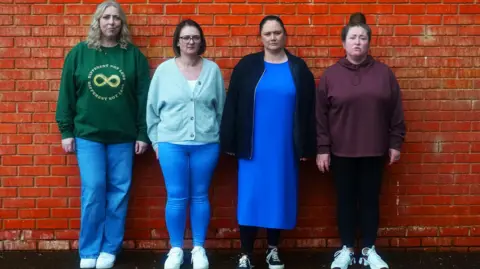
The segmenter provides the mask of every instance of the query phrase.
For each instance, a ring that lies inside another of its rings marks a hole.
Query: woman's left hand
[[[396,162],[400,159],[400,151],[391,148],[390,150],[389,148],[389,156],[390,158],[389,165],[391,165]]]
[[[136,141],[135,148],[135,152],[137,155],[142,154],[147,150],[148,146],[148,144],[142,141]]]

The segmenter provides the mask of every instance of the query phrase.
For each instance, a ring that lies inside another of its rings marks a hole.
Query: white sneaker
[[[345,246],[343,246],[343,248],[335,253],[334,256],[334,260],[331,265],[331,269],[348,269],[349,266],[354,264],[355,260],[354,257],[354,253],[351,251]]]
[[[108,269],[113,267],[115,262],[116,256],[112,254],[104,252],[101,252],[97,260],[95,269],[96,268],[99,269]]]
[[[375,249],[375,246],[372,246],[372,248],[363,248],[362,251],[362,258],[361,258],[359,263],[365,267],[370,265],[370,269],[386,269],[390,268],[388,266],[377,253]]]
[[[168,257],[165,262],[164,267],[164,269],[180,269],[180,268],[183,263],[183,255],[184,257],[183,251],[181,248],[175,247],[171,249],[167,255]]]
[[[80,262],[80,268],[83,269],[90,269],[95,268],[96,263],[96,259],[81,259]]]
[[[191,260],[193,265],[193,269],[208,269],[209,267],[209,262],[205,252],[205,250],[204,248],[200,246],[195,246],[191,252],[192,255]]]

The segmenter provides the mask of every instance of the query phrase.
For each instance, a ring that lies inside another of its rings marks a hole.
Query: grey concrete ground
[[[407,252],[385,252],[380,254],[390,263],[390,269],[480,269],[480,253],[474,252],[467,253],[451,252],[419,252],[415,251]],[[64,269],[77,269],[79,260],[76,252],[0,252],[0,269],[55,269],[59,268]],[[285,269],[329,269],[332,253],[324,251],[320,252],[302,251],[290,251],[281,253],[286,264]],[[114,268],[119,269],[163,269],[163,262],[165,258],[165,253],[157,253],[146,251],[125,251],[119,255],[118,260]],[[211,263],[210,269],[235,269],[236,261],[236,253],[228,252],[217,252],[209,251],[208,255]],[[258,254],[255,258],[255,269],[267,269],[263,254]],[[189,258],[186,254],[185,260],[187,261],[181,269],[192,269],[189,263]],[[356,265],[351,269],[357,269]]]

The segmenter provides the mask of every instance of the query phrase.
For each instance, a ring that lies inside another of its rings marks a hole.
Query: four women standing
[[[179,269],[184,259],[183,244],[187,212],[189,206],[193,240],[192,261],[194,269],[207,269],[209,265],[204,246],[210,216],[209,187],[221,150],[238,159],[238,200],[237,215],[240,231],[242,252],[237,269],[252,269],[251,256],[258,228],[266,228],[268,240],[266,261],[270,269],[284,269],[278,250],[281,230],[295,228],[297,216],[298,165],[300,161],[317,156],[317,166],[324,173],[331,165],[338,194],[338,213],[339,229],[344,248],[336,253],[332,268],[346,269],[354,260],[355,215],[362,215],[363,249],[359,262],[374,269],[388,268],[387,264],[376,254],[374,245],[378,226],[378,202],[385,157],[389,153],[390,164],[398,160],[405,131],[399,86],[392,71],[385,65],[374,60],[368,53],[371,31],[361,14],[354,14],[349,24],[342,30],[342,41],[347,55],[323,73],[316,93],[314,77],[305,62],[285,49],[287,33],[282,20],[276,16],[266,16],[258,26],[264,50],[243,57],[234,68],[226,97],[222,74],[217,64],[200,56],[206,51],[206,41],[201,27],[194,20],[184,20],[176,28],[173,39],[174,58],[167,60],[157,67],[150,84],[148,63],[142,53],[131,43],[125,15],[117,2],[107,1],[99,5],[92,22],[88,39],[74,47],[65,59],[56,116],[62,136],[62,146],[66,152],[76,152],[82,181],[81,229],[79,247],[81,268],[112,268],[122,243],[134,155],[143,153],[151,141],[164,176],[167,195],[165,217],[172,247],[165,263],[165,269]],[[356,202],[360,202],[360,214],[355,212]]]

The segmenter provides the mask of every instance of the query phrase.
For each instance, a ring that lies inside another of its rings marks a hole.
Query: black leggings
[[[377,237],[377,232],[379,224],[379,198],[383,173],[385,164],[385,157],[364,157],[356,158],[340,157],[332,155],[332,170],[337,192],[337,209],[338,227],[342,243],[348,247],[354,247],[357,225],[357,217],[360,217],[361,229],[363,241],[362,243],[363,247],[370,247],[374,245]]]
[[[241,249],[242,247],[243,254],[251,255],[253,251],[258,229],[258,227],[250,226],[244,226],[240,225]],[[273,229],[267,228],[267,241],[269,246],[278,246],[279,241],[280,237],[280,231],[282,230],[277,229]]]

